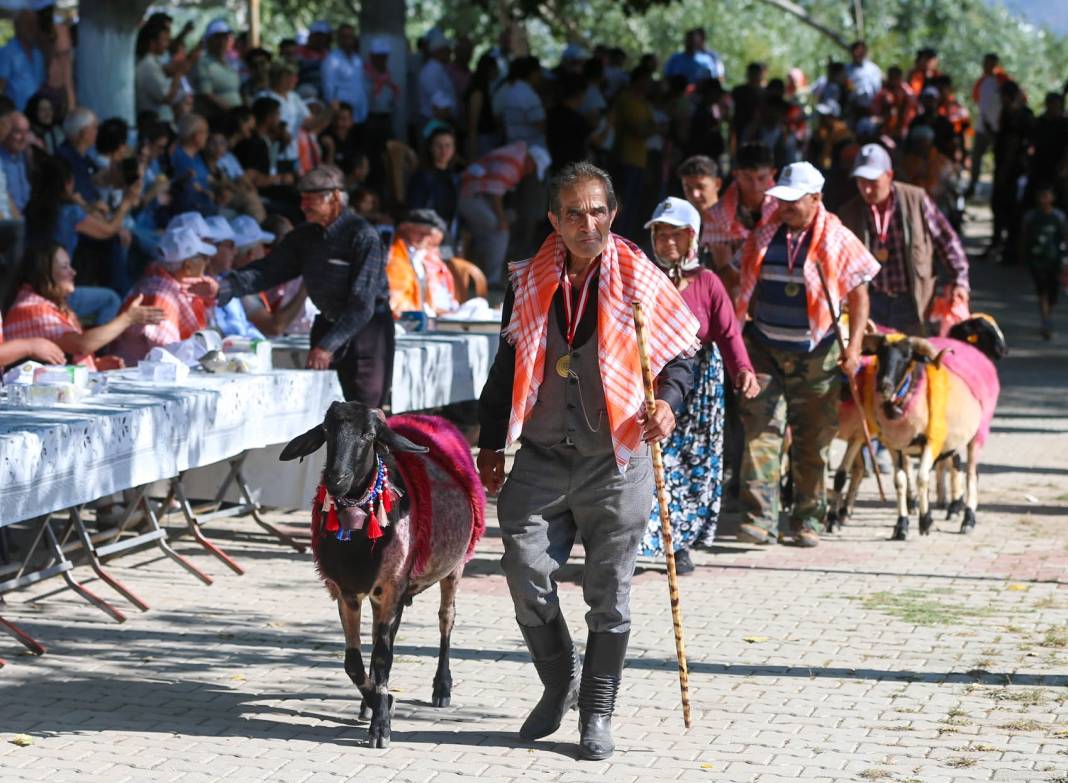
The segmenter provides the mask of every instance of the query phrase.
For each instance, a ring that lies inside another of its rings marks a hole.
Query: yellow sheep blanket
[[[949,370],[931,363],[925,366],[926,396],[928,407],[928,420],[926,438],[934,457],[940,455],[946,439],[948,429],[946,413],[947,413],[949,390]],[[871,361],[864,364],[858,374],[858,390],[870,432],[873,437],[880,433],[875,412],[876,398],[875,385],[878,372],[878,362],[873,356]]]

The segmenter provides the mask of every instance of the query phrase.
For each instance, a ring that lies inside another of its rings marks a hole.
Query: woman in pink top
[[[672,435],[663,445],[665,481],[671,502],[672,538],[678,574],[694,571],[688,548],[697,545],[710,546],[714,539],[720,509],[724,412],[724,366],[735,387],[748,398],[760,392],[727,291],[713,272],[700,266],[697,255],[701,216],[688,201],[670,197],[660,204],[646,227],[651,229],[654,259],[665,270],[700,323],[699,337],[703,346],[694,358],[694,383]],[[643,556],[663,556],[658,506],[654,498],[650,519],[642,544]]]

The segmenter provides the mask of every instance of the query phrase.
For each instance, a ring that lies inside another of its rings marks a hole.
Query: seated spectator
[[[354,158],[359,148],[359,130],[354,126],[352,106],[345,102],[340,102],[337,107],[331,125],[318,136],[323,163],[337,166],[348,178],[354,166]]]
[[[91,110],[80,106],[71,111],[64,120],[63,131],[66,138],[57,151],[56,155],[68,163],[74,176],[76,191],[86,204],[93,205],[101,199],[93,178],[99,168],[89,153],[95,146],[98,130],[97,118]]]
[[[30,181],[31,153],[29,149],[30,137],[30,124],[26,116],[19,112],[13,112],[5,116],[10,129],[0,140],[0,164],[6,180],[8,193],[19,212],[24,211],[30,197]]]
[[[127,308],[110,322],[84,331],[75,312],[67,300],[75,293],[75,273],[67,252],[57,243],[32,246],[25,259],[21,285],[14,303],[7,313],[6,334],[13,338],[46,338],[54,343],[77,364],[85,365],[91,370],[115,369],[123,363],[113,357],[95,358],[96,352],[106,347],[132,326],[158,324],[165,317],[162,309],[144,304],[141,295],[132,297]]]
[[[250,105],[258,94],[269,89],[269,72],[272,59],[271,53],[265,49],[258,47],[247,50],[243,57],[247,70],[247,77],[240,89],[241,96],[244,102]]]
[[[177,143],[171,156],[174,178],[175,209],[181,211],[196,210],[208,215],[216,213],[212,197],[212,186],[210,172],[202,156],[209,137],[208,122],[200,115],[191,113],[183,116],[177,123]]]
[[[34,360],[50,365],[61,365],[65,363],[65,358],[62,350],[54,343],[44,338],[25,338],[13,339],[5,336],[2,316],[0,316],[0,370],[27,359]]]
[[[524,142],[520,141],[495,150],[470,165],[462,175],[458,211],[472,235],[472,240],[469,255],[485,274],[490,285],[503,285],[504,262],[510,236],[509,221],[504,209],[503,199],[506,194],[515,190],[524,177],[539,169],[547,168],[547,153],[544,167],[535,163]]]
[[[293,171],[278,172],[273,162],[271,148],[282,136],[280,121],[280,107],[278,101],[269,97],[260,97],[251,105],[255,125],[253,133],[234,147],[234,154],[244,169],[249,180],[268,203],[268,211],[281,211],[293,219],[300,220],[299,197],[295,189],[296,175]]]
[[[212,114],[217,114],[240,105],[242,101],[240,93],[240,76],[227,59],[226,53],[232,42],[232,32],[227,22],[222,19],[215,19],[206,28],[204,36],[204,53],[196,64],[195,81],[197,88],[197,95],[204,101],[204,110]]]
[[[38,31],[37,18],[34,12],[27,10],[16,13],[14,21],[15,36],[0,50],[0,88],[14,103],[17,109],[23,110],[30,98],[45,84],[46,66],[44,54],[37,45]]]
[[[36,171],[31,197],[26,209],[29,244],[58,243],[76,263],[87,279],[94,284],[109,283],[118,290],[125,278],[125,254],[113,260],[115,265],[110,269],[100,268],[101,260],[97,257],[83,257],[79,250],[82,239],[109,241],[117,241],[119,251],[129,243],[129,235],[123,228],[124,219],[139,199],[139,184],[127,189],[117,209],[112,212],[101,211],[93,207],[86,207],[75,190],[75,178],[67,162],[61,158],[44,158]]]
[[[166,158],[171,139],[171,133],[167,125],[158,121],[147,124],[140,132],[138,140],[138,158],[142,180],[142,212],[138,222],[150,230],[161,228],[160,208],[170,203],[170,179],[162,169],[161,161]]]
[[[326,128],[332,118],[332,111],[326,110],[314,116],[296,90],[297,82],[297,69],[285,62],[277,62],[272,64],[270,71],[270,89],[262,94],[277,101],[279,105],[280,119],[282,126],[279,131],[280,149],[278,155],[278,170],[300,173],[297,169],[300,160],[299,147],[300,130],[315,133]]]
[[[208,257],[215,255],[215,248],[197,237],[195,232],[188,228],[176,228],[165,233],[160,244],[161,257],[134,286],[127,300],[128,307],[141,297],[140,303],[159,308],[163,311],[163,318],[159,323],[136,325],[125,331],[116,343],[115,353],[131,365],[142,360],[153,347],[169,345],[180,341],[207,327],[209,311],[213,303],[200,298],[188,292],[186,285],[204,276]]]
[[[426,145],[426,164],[414,172],[407,186],[407,200],[410,208],[432,210],[443,219],[447,227],[445,234],[447,243],[451,245],[454,234],[448,227],[452,226],[456,217],[460,175],[456,165],[456,142],[455,135],[451,128],[439,128],[432,133]]]
[[[256,189],[235,156],[230,152],[227,137],[221,133],[213,133],[202,153],[203,159],[210,173],[216,202],[221,208],[241,214],[249,214],[258,219],[265,217],[265,209]]]
[[[108,118],[99,125],[95,148],[98,160],[104,167],[95,174],[94,180],[103,201],[110,206],[121,201],[122,193],[140,180],[140,165],[130,153],[129,141],[129,128],[126,122],[120,118]]]
[[[273,289],[256,294],[241,297],[240,301],[251,323],[261,332],[270,337],[286,333],[298,318],[306,312],[307,293],[301,276]],[[235,234],[236,254],[232,267],[239,269],[265,256],[268,244],[276,241],[276,235],[263,229],[250,216],[240,216],[231,223]],[[293,228],[284,217],[276,216],[274,222],[279,225],[281,232],[287,233]],[[310,319],[302,333],[310,331]]]
[[[207,224],[212,233],[211,243],[217,252],[208,260],[207,273],[217,278],[232,270],[235,260],[237,235],[228,221],[219,215],[207,219]],[[265,339],[263,333],[251,323],[240,298],[234,297],[224,306],[215,306],[212,311],[212,324],[224,336],[238,336],[261,340]]]
[[[406,312],[419,311],[432,317],[457,309],[452,273],[440,256],[439,249],[448,229],[444,220],[431,209],[418,209],[409,211],[397,226],[396,236],[389,250],[386,271],[390,289],[390,306],[395,319]]]
[[[45,151],[51,155],[55,154],[64,137],[55,104],[52,98],[42,93],[37,93],[28,102],[26,108],[26,115],[29,120],[32,133],[40,140]]]

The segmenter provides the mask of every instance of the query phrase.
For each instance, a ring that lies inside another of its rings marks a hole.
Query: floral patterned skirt
[[[670,505],[673,545],[676,551],[696,545],[710,545],[714,540],[722,496],[722,458],[724,411],[723,365],[715,344],[701,348],[694,359],[694,385],[687,398],[684,411],[678,416],[675,431],[662,447],[665,483]],[[640,555],[648,557],[663,555],[659,507],[654,493],[650,518],[641,546]]]

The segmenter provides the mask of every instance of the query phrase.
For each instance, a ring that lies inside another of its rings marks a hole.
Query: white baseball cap
[[[885,148],[875,143],[870,143],[863,146],[856,157],[852,174],[854,178],[858,177],[868,180],[877,180],[884,174],[893,170],[892,162],[889,154]]]
[[[701,223],[701,218],[697,209],[687,200],[675,197],[669,197],[658,204],[651,219],[645,224],[645,228],[649,229],[657,223],[661,223],[679,227],[689,227],[694,231],[695,237],[700,235]]]
[[[324,34],[328,35],[332,34],[332,27],[329,21],[321,19],[313,22],[309,28],[309,34]]]
[[[800,162],[787,165],[782,169],[776,186],[766,191],[768,195],[780,200],[789,202],[796,201],[805,195],[821,193],[825,182],[823,175],[811,164],[807,162]]]
[[[236,236],[228,221],[223,216],[214,216],[207,219],[206,222],[209,230],[209,234],[206,238],[209,242],[218,243],[228,241],[236,241]]]
[[[391,49],[389,41],[381,37],[376,37],[371,41],[370,48],[370,53],[373,55],[388,55],[391,53]]]
[[[230,34],[232,31],[228,23],[222,18],[217,18],[211,21],[205,30],[204,37],[207,38],[219,34]]]
[[[179,227],[166,230],[160,242],[161,260],[168,265],[178,265],[187,260],[199,255],[213,256],[216,252],[215,247],[203,241],[191,228]]]
[[[235,217],[231,224],[235,237],[234,241],[238,250],[243,250],[255,244],[274,241],[275,235],[262,229],[253,217],[246,215]]]
[[[175,216],[170,220],[166,227],[167,231],[178,228],[188,228],[194,231],[198,238],[202,239],[206,239],[210,238],[212,232],[204,218],[199,212],[189,211]]]

